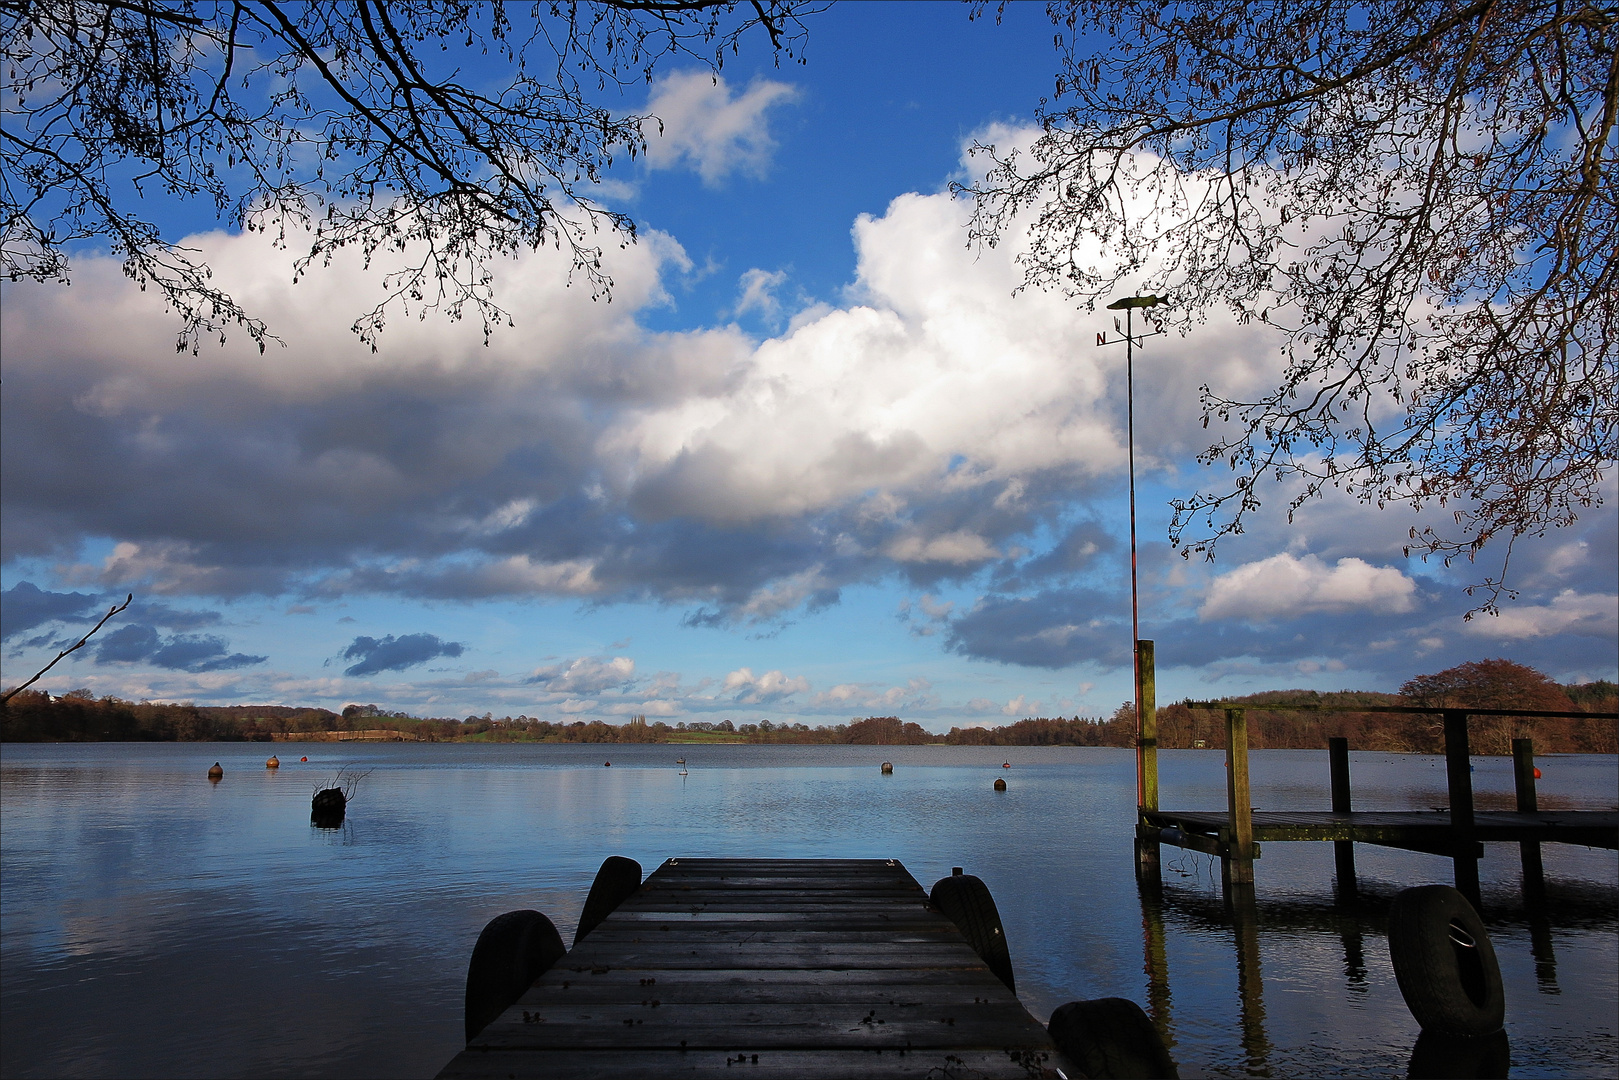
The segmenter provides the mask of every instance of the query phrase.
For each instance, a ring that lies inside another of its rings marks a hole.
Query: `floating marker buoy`
[[[301,763],[302,762],[307,762],[308,760],[307,756],[305,756],[300,758]]]
[[[280,764],[278,756],[272,755],[266,762],[266,768],[274,770],[279,768]]]
[[[892,774],[894,767],[892,763],[884,761],[881,765],[881,772],[884,774]]]
[[[1009,761],[1007,762],[1003,762],[1002,769],[1010,769],[1011,767]]]
[[[212,779],[217,779],[222,777],[224,771],[220,763],[217,762],[208,769],[207,776]]]
[[[610,761],[606,761],[605,763],[604,761],[604,767],[611,767],[611,763]]]
[[[1541,770],[1537,767],[1533,767],[1533,775],[1536,780],[1540,779],[1542,775]]]
[[[1007,790],[1007,784],[1004,778],[997,778],[994,783],[994,790],[999,791],[1003,791]]]

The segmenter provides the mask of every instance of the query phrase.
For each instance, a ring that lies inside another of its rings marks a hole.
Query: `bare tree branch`
[[[89,632],[70,648],[62,651],[49,663],[27,681],[0,696],[0,706],[6,704],[10,699],[35,682],[45,674],[61,660],[85,645],[94,634],[113,617],[126,609],[132,601],[132,592],[122,604],[114,605]]]
[[[1026,152],[977,146],[991,163],[983,182],[957,189],[975,195],[974,240],[993,245],[1030,214],[1024,285],[1058,289],[1089,306],[1123,288],[1167,294],[1183,332],[1219,308],[1283,335],[1282,374],[1271,392],[1252,399],[1204,386],[1205,423],[1230,423],[1201,459],[1231,468],[1231,482],[1177,501],[1169,538],[1185,553],[1212,553],[1259,505],[1262,478],[1294,482],[1289,515],[1333,486],[1375,505],[1444,510],[1449,522],[1412,530],[1408,552],[1472,560],[1497,537],[1498,571],[1476,584],[1488,612],[1504,594],[1512,540],[1568,525],[1596,504],[1619,451],[1619,188],[1611,176],[1619,102],[1619,4],[1609,0],[1307,0],[1260,5],[1231,0],[1146,5],[1123,0],[1062,0],[1047,7],[1060,35],[1056,93],[1039,111],[1043,134]]]
[[[634,220],[595,201],[593,188],[618,156],[644,152],[643,116],[619,110],[618,96],[669,60],[692,59],[718,72],[746,35],[762,29],[778,60],[799,57],[808,34],[804,20],[827,5],[819,0],[539,0],[526,4],[479,0],[392,0],[387,5],[332,0],[6,0],[0,4],[0,272],[14,280],[66,281],[70,249],[82,241],[108,240],[130,279],[161,294],[181,318],[177,347],[195,352],[202,338],[241,328],[263,349],[274,335],[209,278],[208,268],[142,216],[141,199],[207,200],[229,226],[269,233],[280,245],[305,244],[294,265],[297,276],[352,246],[368,265],[382,253],[405,266],[384,275],[384,300],[353,325],[373,348],[390,312],[475,314],[489,330],[510,318],[494,298],[490,262],[544,246],[563,248],[597,297],[610,294],[599,236],[634,242]]]

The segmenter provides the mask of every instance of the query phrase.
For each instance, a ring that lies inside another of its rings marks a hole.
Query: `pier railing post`
[[[1245,709],[1239,707],[1225,709],[1228,777],[1228,816],[1230,832],[1227,855],[1222,860],[1223,880],[1228,890],[1251,890],[1254,882],[1252,812],[1249,772],[1248,738]]]
[[[1138,788],[1138,811],[1136,849],[1138,879],[1157,880],[1160,873],[1160,847],[1156,831],[1145,818],[1144,811],[1158,810],[1159,791],[1156,753],[1157,737],[1155,691],[1155,656],[1153,640],[1137,640],[1136,645],[1135,668],[1138,681],[1136,699],[1141,704],[1137,722],[1136,757]]]
[[[1331,809],[1334,814],[1349,814],[1352,809],[1347,738],[1331,737],[1328,742],[1331,783]],[[1337,887],[1342,894],[1351,895],[1356,892],[1356,877],[1353,841],[1341,840],[1334,842]]]
[[[1537,813],[1538,807],[1532,738],[1514,738],[1511,743],[1513,755],[1516,796],[1516,809],[1521,813]],[[1527,905],[1535,905],[1544,900],[1544,877],[1540,843],[1535,840],[1520,841],[1523,891]]]
[[[1450,806],[1451,838],[1455,886],[1477,909],[1481,904],[1479,879],[1476,850],[1474,804],[1471,780],[1471,766],[1467,727],[1467,711],[1458,709],[1446,709],[1443,713],[1446,764]]]

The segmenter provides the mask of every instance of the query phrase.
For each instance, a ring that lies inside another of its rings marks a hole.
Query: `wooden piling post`
[[[1349,814],[1352,809],[1347,738],[1331,737],[1328,742],[1331,783],[1331,809],[1334,814]],[[1341,893],[1352,894],[1356,891],[1356,876],[1353,840],[1334,841],[1337,886]]]
[[[1136,846],[1138,880],[1147,879],[1156,880],[1160,873],[1160,848],[1157,831],[1147,825],[1143,811],[1158,810],[1159,792],[1156,752],[1157,738],[1155,692],[1155,656],[1153,640],[1138,640],[1135,644],[1136,652],[1137,700],[1140,704],[1137,726],[1136,750],[1138,782],[1138,824]]]
[[[1228,853],[1222,860],[1223,879],[1227,887],[1251,888],[1253,884],[1253,841],[1252,808],[1249,774],[1248,739],[1245,709],[1238,707],[1225,709],[1227,750],[1229,831]]]
[[[1516,796],[1516,809],[1521,813],[1537,813],[1538,807],[1532,738],[1514,738],[1512,742]],[[1540,843],[1535,840],[1520,841],[1523,889],[1526,902],[1533,905],[1544,900],[1544,877]]]
[[[1156,811],[1159,807],[1159,788],[1157,762],[1157,744],[1155,665],[1155,649],[1153,640],[1141,640],[1136,643],[1140,683],[1139,694],[1141,709],[1138,725],[1138,768],[1141,778],[1140,793],[1142,808]]]
[[[1450,829],[1455,887],[1478,909],[1481,904],[1475,835],[1475,820],[1467,726],[1467,711],[1458,709],[1446,709],[1443,713],[1446,765],[1450,805]]]

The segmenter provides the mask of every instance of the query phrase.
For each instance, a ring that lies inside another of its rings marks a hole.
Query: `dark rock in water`
[[[341,788],[334,787],[317,791],[312,798],[311,823],[317,827],[328,828],[336,828],[342,825],[346,812],[346,796]]]

